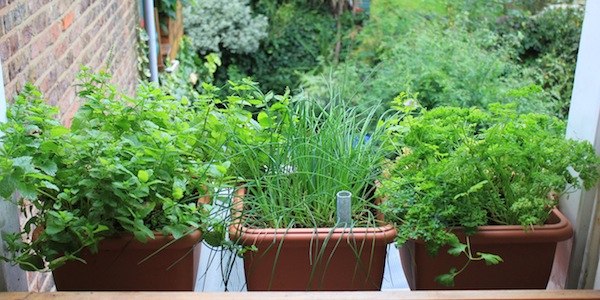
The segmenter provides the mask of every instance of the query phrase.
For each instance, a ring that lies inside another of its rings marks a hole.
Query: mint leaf
[[[53,161],[46,161],[39,165],[38,164],[39,169],[40,169],[47,174],[51,176],[54,176],[56,173],[58,168],[56,163]]]

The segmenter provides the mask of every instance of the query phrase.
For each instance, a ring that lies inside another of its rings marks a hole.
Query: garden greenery
[[[195,229],[207,230],[211,223],[204,206],[198,204],[198,198],[207,193],[206,187],[226,173],[227,161],[214,162],[211,145],[205,145],[206,126],[199,126],[202,121],[186,103],[164,95],[161,90],[152,85],[142,84],[133,98],[128,97],[107,83],[110,77],[105,73],[92,74],[85,70],[77,77],[82,82],[77,85],[79,97],[85,100],[74,117],[71,128],[64,127],[54,118],[58,108],[48,106],[39,91],[29,84],[8,110],[8,122],[2,125],[2,167],[0,175],[1,196],[8,199],[16,192],[20,194],[19,203],[27,218],[23,231],[6,237],[10,259],[26,270],[43,269],[45,259],[50,269],[58,267],[67,260],[76,259],[79,252],[86,247],[95,253],[99,240],[118,233],[129,232],[142,242],[154,238],[154,232],[172,234],[176,239]],[[31,235],[35,229],[34,238],[26,242],[21,241],[21,234]]]
[[[478,108],[438,107],[430,110],[416,109],[413,115],[400,120],[392,120],[388,123],[389,147],[395,149],[397,156],[391,159],[386,166],[378,193],[387,199],[381,208],[398,226],[397,243],[401,245],[409,239],[423,239],[432,253],[436,253],[441,246],[450,245],[454,255],[463,253],[464,246],[450,230],[457,227],[463,228],[466,235],[476,234],[478,225],[521,225],[526,231],[531,226],[544,224],[561,195],[571,190],[582,188],[588,189],[598,182],[600,159],[589,142],[564,139],[565,124],[557,118],[535,113],[521,114],[517,113],[514,105],[493,104],[487,112]],[[451,284],[456,273],[451,272],[450,276],[439,277],[443,284]],[[498,257],[488,255],[482,258],[489,263],[498,263]],[[404,103],[396,103],[397,107],[403,107]]]
[[[267,18],[262,15],[254,15],[249,4],[249,0],[234,0],[230,1],[208,0],[203,0],[187,7],[185,12],[184,27],[187,35],[191,40],[193,47],[202,54],[207,54],[211,52],[215,52],[242,53],[246,54],[255,52],[259,46],[259,42],[267,36],[266,32],[268,24]]]
[[[208,195],[226,179],[232,161],[238,166],[244,162],[227,160],[232,156],[227,143],[235,136],[236,140],[259,141],[260,135],[255,134],[256,123],[246,106],[268,106],[269,96],[257,92],[253,82],[233,83],[229,96],[222,100],[214,96],[217,88],[207,83],[203,84],[204,92],[191,101],[186,97],[177,98],[167,95],[153,84],[141,84],[135,97],[128,97],[108,83],[110,76],[103,72],[95,74],[85,69],[78,77],[80,83],[76,85],[80,99],[85,100],[77,111],[70,128],[63,127],[56,118],[57,108],[47,105],[40,92],[29,84],[8,110],[8,122],[2,125],[0,169],[0,196],[7,199],[18,194],[18,202],[27,219],[22,232],[6,235],[4,240],[9,254],[1,259],[20,265],[25,270],[45,269],[44,261],[48,262],[47,268],[54,269],[71,259],[79,260],[78,255],[82,249],[89,248],[94,254],[100,241],[116,234],[130,233],[141,242],[154,238],[155,232],[174,235],[175,240],[198,228],[204,232],[204,238],[213,245],[224,245],[224,233],[222,220],[210,214],[211,206],[199,203],[199,198]],[[22,241],[21,235],[29,236],[28,240]],[[285,96],[276,96],[284,102]]]
[[[555,115],[563,119],[567,116],[581,25],[582,10],[578,7],[543,9],[531,1],[496,2],[483,4],[476,1],[446,1],[432,0],[424,1],[386,0],[372,4],[372,14],[356,38],[357,42],[349,53],[349,58],[336,67],[325,61],[322,65],[322,72],[302,73],[300,91],[327,102],[327,86],[336,85],[346,90],[353,103],[366,107],[371,106],[371,101],[388,103],[402,92],[418,93],[421,104],[426,107],[447,106],[467,107],[476,106],[485,109],[491,103],[518,103],[519,112],[537,112]],[[528,90],[527,96],[520,91]]]
[[[370,121],[377,122],[374,112],[359,112],[341,102],[333,101],[322,107],[314,101],[299,99],[291,104],[287,116],[278,118],[274,124],[271,118],[263,120],[260,114],[259,119],[265,130],[273,133],[270,141],[257,145],[238,145],[244,150],[239,153],[247,161],[257,161],[248,165],[240,177],[248,192],[244,197],[244,225],[253,228],[311,228],[336,226],[336,193],[343,190],[352,191],[352,210],[353,226],[375,226],[375,180],[386,152],[377,144],[383,132],[380,128],[371,132]]]
[[[203,60],[192,47],[189,38],[183,35],[177,55],[176,60],[178,64],[176,69],[168,73],[164,72],[159,74],[161,89],[167,94],[179,99],[186,98],[192,102],[201,97],[200,95],[206,93],[205,85],[210,90],[214,81],[214,74],[221,63],[220,57],[216,53],[212,53],[205,55]]]

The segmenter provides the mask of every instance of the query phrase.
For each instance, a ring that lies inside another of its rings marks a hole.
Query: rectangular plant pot
[[[198,230],[172,243],[174,237],[155,233],[156,238],[145,243],[141,243],[130,234],[106,239],[100,242],[98,254],[91,254],[88,250],[83,251],[82,257],[88,264],[77,261],[71,261],[53,271],[53,275],[57,290],[62,291],[193,291],[195,285],[198,268],[202,233]],[[169,243],[172,244],[161,250],[157,251]],[[143,263],[140,262],[147,258]]]
[[[462,255],[457,257],[449,255],[446,247],[441,248],[437,256],[433,257],[428,253],[425,244],[420,240],[412,240],[404,244],[400,249],[402,265],[411,290],[464,289],[545,289],[548,283],[553,264],[557,243],[569,239],[573,234],[572,226],[566,217],[555,208],[544,226],[534,226],[525,232],[522,226],[480,226],[477,234],[469,237],[473,255],[477,252],[489,253],[499,255],[504,261],[496,265],[487,266],[484,261],[474,261],[460,274],[455,277],[455,287],[449,287],[443,286],[433,281],[436,276],[449,272],[451,268],[460,269],[468,260]],[[461,230],[455,230],[456,235],[465,244],[465,237]]]
[[[396,230],[390,225],[367,228],[327,228],[253,229],[242,226],[240,215],[243,192],[234,198],[234,207],[238,208],[235,219],[237,223],[230,227],[230,238],[245,246],[255,245],[259,251],[247,251],[244,255],[244,264],[248,291],[331,291],[380,290],[384,271],[387,245],[392,242],[396,235]]]

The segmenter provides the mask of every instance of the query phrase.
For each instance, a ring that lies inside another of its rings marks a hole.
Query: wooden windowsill
[[[59,300],[73,300],[77,299],[92,300],[148,299],[153,300],[185,300],[189,299],[216,300],[227,300],[231,299],[256,300],[285,299],[290,300],[319,299],[336,300],[347,299],[351,300],[366,299],[440,300],[449,299],[481,299],[490,300],[495,299],[499,300],[506,299],[541,299],[545,300],[556,299],[600,299],[600,290],[508,290],[501,291],[398,291],[376,292],[237,292],[223,293],[211,292],[207,293],[187,292],[63,292],[41,293],[0,293],[0,299],[17,299],[40,300],[52,299]]]

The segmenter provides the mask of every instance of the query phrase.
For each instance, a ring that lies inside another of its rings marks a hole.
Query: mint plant
[[[553,208],[557,206],[559,197],[573,189],[593,187],[599,177],[598,168],[600,160],[589,142],[569,140],[564,137],[565,123],[556,118],[541,114],[518,114],[514,105],[490,105],[490,111],[473,108],[439,107],[431,110],[418,109],[402,120],[393,120],[388,123],[388,147],[395,149],[397,156],[388,161],[378,192],[388,200],[381,206],[386,215],[398,224],[398,241],[399,246],[410,239],[423,239],[432,253],[436,253],[441,246],[448,245],[452,255],[466,255],[470,261],[483,260],[490,264],[501,263],[501,258],[493,254],[472,253],[468,244],[460,243],[451,230],[456,227],[463,227],[467,236],[477,233],[477,226],[498,224],[521,225],[526,231],[531,226],[544,224]],[[462,269],[453,269],[448,273],[437,278],[440,283],[450,285]]]
[[[104,238],[118,234],[132,233],[141,243],[153,238],[155,232],[172,235],[177,239],[198,228],[206,232],[218,225],[209,215],[210,205],[199,204],[199,198],[210,194],[213,185],[217,184],[226,174],[229,163],[216,154],[221,149],[205,136],[214,135],[214,124],[207,122],[206,115],[211,113],[214,107],[202,102],[191,105],[187,99],[178,99],[165,95],[162,90],[151,84],[141,84],[135,97],[128,97],[108,83],[110,76],[102,72],[94,74],[85,69],[79,74],[78,95],[84,101],[74,117],[71,128],[63,127],[56,118],[57,108],[47,105],[40,92],[28,84],[8,110],[8,122],[0,126],[4,135],[0,139],[0,196],[7,199],[16,194],[27,220],[22,232],[6,235],[5,242],[9,255],[0,259],[15,263],[27,270],[45,269],[44,261],[48,262],[47,269],[55,269],[71,259],[77,259],[81,250],[87,248],[96,253],[98,243]],[[29,236],[25,241],[22,235]]]

